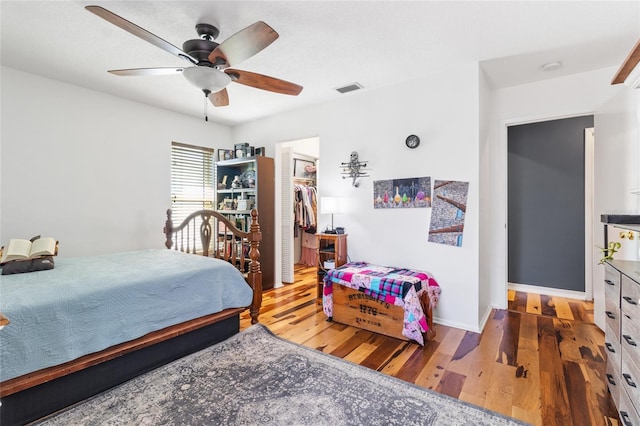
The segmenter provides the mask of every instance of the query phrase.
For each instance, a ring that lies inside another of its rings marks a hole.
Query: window
[[[171,161],[171,190],[172,218],[174,225],[180,224],[190,213],[202,209],[213,209],[214,198],[213,181],[213,149],[172,142]]]

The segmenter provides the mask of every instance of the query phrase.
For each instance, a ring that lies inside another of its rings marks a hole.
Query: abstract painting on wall
[[[413,178],[397,179],[374,181],[373,205],[375,209],[392,208],[420,208],[431,207],[431,177],[420,177],[418,178]]]
[[[462,241],[467,199],[468,191],[468,182],[435,180],[434,185],[434,196],[428,241],[431,242],[462,247]]]

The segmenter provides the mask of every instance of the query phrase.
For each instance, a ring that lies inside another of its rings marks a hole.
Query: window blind
[[[174,225],[180,224],[190,213],[202,209],[213,209],[214,198],[213,179],[213,158],[214,150],[211,148],[199,147],[176,142],[172,142],[171,159],[171,193],[172,217]]]

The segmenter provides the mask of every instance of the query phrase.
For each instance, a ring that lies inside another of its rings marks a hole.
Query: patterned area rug
[[[225,341],[138,377],[43,421],[46,425],[128,425],[132,424],[213,425],[339,425],[350,424],[373,425],[512,425],[520,422],[343,360],[282,339],[272,334],[265,326],[257,324]]]

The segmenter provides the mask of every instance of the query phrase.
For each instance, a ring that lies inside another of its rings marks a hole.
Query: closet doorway
[[[281,211],[275,216],[280,219],[280,223],[275,225],[281,230],[276,237],[276,264],[281,266],[276,276],[277,283],[281,285],[295,282],[294,270],[295,264],[306,259],[308,264],[310,254],[309,243],[315,241],[315,236],[310,232],[305,232],[305,227],[300,225],[300,205],[296,203],[304,193],[309,205],[313,204],[312,196],[317,193],[317,171],[319,163],[319,137],[284,142],[276,145],[276,178],[279,182],[276,193],[276,209]],[[312,220],[317,222],[317,208]],[[311,170],[315,167],[315,173]]]
[[[593,204],[593,115],[580,116],[508,126],[508,288],[534,293],[588,299],[592,298],[592,276],[591,272]]]

